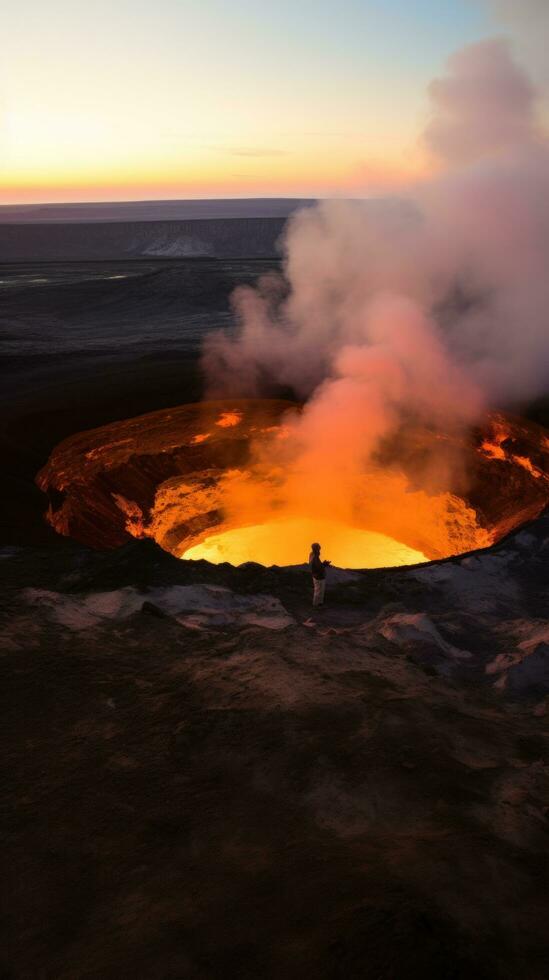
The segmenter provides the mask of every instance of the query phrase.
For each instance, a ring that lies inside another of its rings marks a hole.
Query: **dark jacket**
[[[313,552],[310,557],[309,561],[309,565],[313,578],[320,580],[325,579],[326,575],[324,562],[320,559],[319,555]]]

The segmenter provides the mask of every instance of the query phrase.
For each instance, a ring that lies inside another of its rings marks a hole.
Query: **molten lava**
[[[194,560],[203,559],[213,563],[229,562],[234,565],[260,561],[265,565],[295,565],[304,563],[311,542],[318,539],[322,543],[323,555],[335,565],[344,568],[371,568],[414,564],[427,561],[427,556],[383,534],[350,527],[334,522],[295,517],[296,518],[239,528],[208,536],[202,542],[187,549],[180,557]]]
[[[158,412],[75,435],[58,446],[36,480],[51,499],[47,519],[57,531],[98,549],[116,547],[133,538],[153,538],[161,547],[179,557],[236,563],[251,561],[267,564],[299,564],[306,560],[312,540],[321,540],[324,556],[339,566],[360,568],[406,564],[442,558],[489,546],[514,528],[539,515],[549,502],[549,442],[545,431],[533,423],[498,415],[491,416],[480,430],[442,433],[409,424],[353,471],[344,473],[320,458],[321,471],[286,465],[284,451],[298,407],[284,401],[247,400],[202,403]]]

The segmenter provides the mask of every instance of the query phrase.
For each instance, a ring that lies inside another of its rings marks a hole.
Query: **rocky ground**
[[[1,552],[3,629],[1,636],[8,793],[5,799],[3,844],[8,860],[3,976],[17,978],[310,978],[541,980],[547,976],[549,760],[548,748],[549,682],[549,521],[547,515],[487,552],[411,569],[352,573],[333,570],[325,609],[312,612],[306,570],[219,566],[179,561],[145,540],[102,554],[59,539],[44,548],[6,548]]]

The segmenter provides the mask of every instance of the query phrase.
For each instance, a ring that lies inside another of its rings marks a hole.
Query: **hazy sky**
[[[417,136],[426,120],[425,87],[455,48],[498,31],[486,7],[471,0],[94,0],[5,0],[2,17],[3,48],[0,69],[0,202],[226,196],[365,194],[392,187],[428,168],[429,163],[418,148]]]

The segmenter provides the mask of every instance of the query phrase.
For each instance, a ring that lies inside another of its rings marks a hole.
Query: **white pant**
[[[313,596],[313,606],[323,605],[324,600],[326,582],[325,579],[319,579],[313,578],[313,585],[314,589]]]

